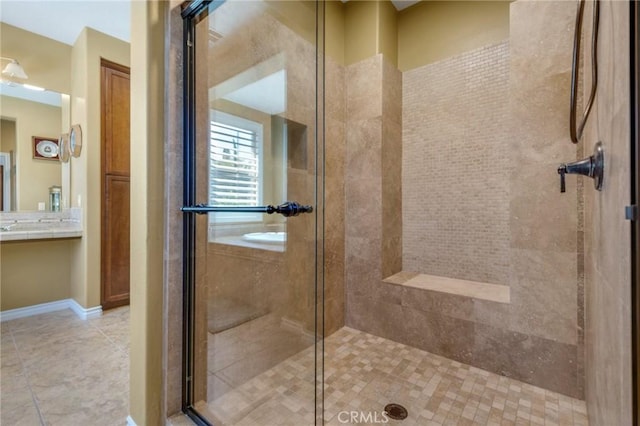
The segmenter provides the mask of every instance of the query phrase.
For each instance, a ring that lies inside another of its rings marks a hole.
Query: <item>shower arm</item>
[[[592,108],[597,89],[597,46],[599,23],[599,0],[594,0],[593,19],[592,47],[591,51],[592,65],[592,74],[591,89],[589,97],[580,125],[576,127],[577,121],[577,105],[578,77],[580,61],[580,43],[582,32],[582,24],[585,0],[579,0],[577,8],[575,30],[574,34],[573,55],[571,82],[570,117],[570,135],[572,143],[577,144],[581,138],[588,118]]]

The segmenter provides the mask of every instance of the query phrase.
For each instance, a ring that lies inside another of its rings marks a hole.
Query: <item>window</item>
[[[258,206],[262,204],[263,198],[263,174],[262,159],[263,155],[262,124],[219,111],[213,110],[211,114],[210,133],[209,182],[209,204],[216,206]],[[209,216],[212,223],[247,222],[255,222],[262,220],[262,215],[258,213],[214,213]]]

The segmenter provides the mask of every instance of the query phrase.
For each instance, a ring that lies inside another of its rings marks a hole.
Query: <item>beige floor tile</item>
[[[31,405],[27,405],[19,408],[10,408],[3,405],[0,411],[0,425],[23,426],[34,426],[41,425],[41,420],[36,407],[33,403]]]
[[[2,411],[11,411],[30,406],[34,406],[33,397],[26,378],[25,376],[14,376],[12,377],[3,377],[0,390],[0,407]]]
[[[0,395],[2,407],[2,424],[38,425],[42,424],[71,426],[78,425],[110,425],[125,424],[128,413],[129,381],[128,373],[129,363],[128,352],[124,345],[128,343],[128,308],[106,312],[102,317],[86,321],[81,320],[68,310],[3,322],[2,351],[3,360],[0,372]],[[6,344],[10,338],[13,344],[13,353]]]

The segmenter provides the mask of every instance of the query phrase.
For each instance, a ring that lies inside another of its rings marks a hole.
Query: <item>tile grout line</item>
[[[96,325],[90,320],[88,320],[88,321],[92,327],[93,327],[98,331],[113,345],[121,352],[128,356],[129,356],[129,351],[120,345],[113,339],[108,335],[99,327]]]
[[[352,330],[362,341],[339,338],[338,345],[327,345],[329,358],[341,358],[331,375],[339,380],[324,383],[340,392],[348,400],[357,401],[356,405],[341,406],[332,401],[326,414],[331,425],[339,409],[361,409],[375,410],[390,397],[406,403],[416,419],[445,423],[462,422],[463,417],[477,425],[497,424],[502,421],[511,424],[558,425],[557,413],[545,413],[547,402],[562,401],[563,409],[557,409],[567,422],[562,424],[584,425],[588,419],[581,420],[581,411],[585,410],[583,401],[566,396],[519,381],[413,348],[398,352],[406,346],[380,338],[370,338],[366,333]],[[293,362],[284,361],[284,367],[268,376],[255,378],[229,394],[223,395],[224,400],[208,403],[213,411],[218,407],[223,411],[234,405],[245,406],[246,402],[241,392],[252,392],[264,390],[267,383],[280,383],[282,379],[291,380],[284,372],[295,370],[295,366],[305,364],[299,359],[288,359]],[[368,373],[356,368],[362,365],[357,361],[368,355],[379,387],[371,389],[363,388],[351,393],[354,378],[366,378]],[[271,413],[275,407],[293,415],[298,412],[285,404],[277,402],[278,395],[272,405],[259,408],[264,415]],[[424,389],[437,377],[437,382],[429,397],[411,395],[411,390],[417,386]],[[341,357],[339,353],[342,346],[351,344],[351,356]],[[412,382],[412,376],[419,370],[418,376],[428,374],[422,384]],[[403,362],[393,364],[395,373],[389,372],[389,364],[395,357],[404,358]],[[400,374],[396,383],[388,378],[394,378],[396,373]],[[431,407],[425,403],[430,399],[436,404]],[[259,418],[253,415],[248,421]],[[420,417],[425,409],[425,418]],[[375,350],[382,343],[383,348]],[[465,410],[472,411],[465,416]],[[348,382],[343,382],[348,375]]]
[[[11,338],[13,344],[20,362],[22,370],[24,376],[33,402],[37,412],[42,426],[46,425],[44,417],[39,406],[38,399],[31,385],[28,371],[26,367],[22,358],[21,353],[16,342],[13,334],[13,330],[10,329],[9,331]]]

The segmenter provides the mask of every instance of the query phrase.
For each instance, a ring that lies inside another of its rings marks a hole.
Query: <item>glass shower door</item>
[[[320,65],[317,39],[318,5],[313,1],[225,1],[185,8],[185,85],[187,89],[185,112],[185,325],[184,405],[189,415],[209,424],[294,425],[314,424],[322,410],[316,408],[322,353],[317,353],[322,332],[321,303],[321,250],[322,230],[321,175],[322,153],[318,142],[319,90],[317,75]]]

